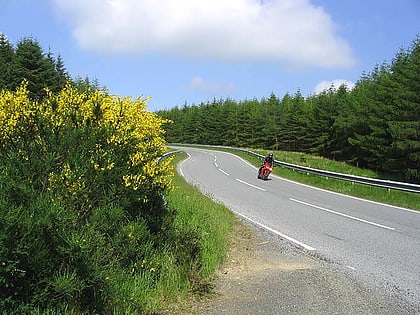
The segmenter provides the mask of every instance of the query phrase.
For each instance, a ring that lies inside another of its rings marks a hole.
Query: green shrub
[[[82,94],[68,84],[58,95],[49,94],[42,103],[32,102],[24,85],[15,92],[0,91],[0,218],[3,227],[0,232],[0,312],[12,313],[63,312],[71,314],[94,313],[114,313],[113,301],[121,301],[121,297],[111,296],[123,292],[133,296],[133,303],[129,303],[129,310],[142,312],[146,304],[137,300],[146,300],[146,294],[138,298],[136,283],[142,283],[152,291],[159,279],[159,272],[150,264],[165,247],[166,240],[172,232],[174,213],[167,208],[163,196],[171,185],[170,159],[157,164],[157,158],[165,152],[161,126],[163,121],[153,114],[145,111],[145,100],[118,99],[101,92]],[[141,268],[147,260],[149,269]]]

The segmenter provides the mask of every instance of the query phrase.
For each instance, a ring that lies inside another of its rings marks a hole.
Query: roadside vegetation
[[[174,189],[167,196],[168,207],[178,210],[175,222],[175,228],[183,239],[182,245],[177,247],[184,257],[184,263],[179,271],[183,276],[178,279],[168,291],[173,293],[172,298],[161,305],[160,309],[172,314],[184,313],[188,314],[188,310],[182,310],[183,306],[189,308],[187,301],[211,293],[216,269],[224,262],[229,247],[232,230],[237,221],[235,215],[223,205],[202,194],[199,189],[187,183],[180,175],[176,174],[173,180]],[[175,165],[186,157],[185,153],[177,153],[173,163]]]
[[[1,90],[0,95],[0,219],[2,226],[0,233],[0,308],[3,313],[17,314],[52,311],[59,313],[109,313],[113,310],[143,310],[153,299],[145,299],[144,293],[154,289],[161,269],[159,253],[164,252],[166,241],[172,237],[173,213],[165,207],[162,196],[172,185],[168,176],[170,159],[158,164],[155,160],[165,151],[163,137],[162,120],[153,114],[145,112],[145,101],[113,98],[99,91],[80,93],[69,83],[58,95],[46,91],[46,97],[40,102],[31,100],[26,82],[15,92]]]

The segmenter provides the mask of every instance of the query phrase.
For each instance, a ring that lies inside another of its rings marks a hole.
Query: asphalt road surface
[[[297,248],[304,255],[314,257],[320,261],[327,262],[336,269],[341,271],[369,295],[380,294],[382,302],[385,296],[389,303],[399,302],[383,313],[420,314],[420,213],[418,212],[333,193],[300,184],[275,176],[266,181],[257,179],[257,168],[233,154],[210,150],[190,148],[182,148],[190,157],[179,164],[178,170],[187,181],[197,186],[205,193],[215,200],[224,204],[239,216],[271,235]]]

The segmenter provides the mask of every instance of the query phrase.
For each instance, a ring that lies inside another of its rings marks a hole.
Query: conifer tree
[[[12,73],[14,66],[14,50],[12,44],[4,33],[0,33],[0,89],[10,89],[14,86],[10,83],[12,83]]]
[[[25,78],[28,82],[29,95],[31,99],[38,100],[42,99],[45,95],[44,88],[51,87],[55,75],[53,66],[48,58],[44,56],[42,49],[37,41],[31,38],[25,38],[18,43],[16,48],[15,55],[16,64],[13,83],[15,87],[19,86]]]
[[[281,114],[278,140],[282,150],[302,152],[305,148],[305,144],[304,139],[306,131],[306,126],[304,110],[304,99],[299,90],[293,97],[286,93],[281,102]]]
[[[50,89],[50,90],[54,92],[58,92],[62,90],[65,86],[66,82],[70,80],[70,77],[67,72],[61,55],[58,55],[57,59],[54,58],[53,54],[50,49],[46,56],[49,66],[51,67],[51,71],[46,78],[46,83]]]
[[[395,85],[394,92],[392,115],[388,123],[389,132],[392,138],[391,143],[387,151],[388,158],[383,167],[388,171],[402,174],[408,179],[420,182],[420,36],[413,43],[411,49],[407,51],[401,50],[395,57],[391,66],[391,73],[392,79]]]

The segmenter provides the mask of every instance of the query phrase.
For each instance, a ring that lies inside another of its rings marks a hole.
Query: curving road
[[[209,150],[190,148],[178,148],[186,152],[190,156],[178,165],[178,170],[187,181],[198,186],[202,191],[216,200],[223,203],[238,215],[294,244],[307,254],[339,265],[367,288],[381,289],[413,306],[420,311],[420,213],[418,212],[359,199],[325,191],[300,184],[274,176],[268,182],[256,179],[256,168],[233,154]]]

